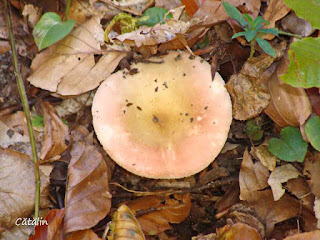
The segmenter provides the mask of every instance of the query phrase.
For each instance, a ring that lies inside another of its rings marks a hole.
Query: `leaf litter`
[[[35,235],[29,239],[106,239],[118,239],[120,231],[126,238],[139,239],[258,239],[318,239],[320,217],[318,181],[320,175],[318,163],[319,157],[317,136],[311,134],[318,129],[316,118],[319,113],[319,86],[310,81],[315,77],[301,78],[305,82],[299,88],[293,87],[294,81],[288,78],[296,76],[289,58],[303,59],[311,50],[301,43],[317,41],[316,35],[294,44],[291,37],[275,37],[271,34],[264,36],[276,50],[277,58],[265,55],[258,45],[252,62],[247,60],[250,50],[246,42],[239,38],[231,40],[232,33],[240,31],[240,26],[224,11],[221,1],[190,0],[162,1],[144,0],[116,1],[72,0],[68,17],[76,21],[75,29],[67,37],[33,57],[32,53],[36,52],[34,42],[30,40],[32,29],[41,13],[53,9],[59,11],[56,5],[26,5],[23,19],[16,13],[25,7],[14,1],[9,1],[16,6],[14,31],[18,41],[24,40],[22,47],[33,50],[29,53],[19,51],[21,63],[25,69],[31,68],[31,74],[26,74],[28,95],[33,111],[44,118],[44,135],[35,128],[40,159],[49,166],[46,175],[50,175],[50,190],[48,178],[43,174],[42,202],[49,225],[36,227]],[[233,102],[233,122],[226,147],[212,164],[198,175],[175,181],[145,179],[132,174],[115,165],[96,139],[92,126],[91,107],[92,99],[99,84],[114,72],[128,68],[132,62],[148,62],[151,55],[165,54],[169,50],[183,50],[200,56],[222,75]],[[14,221],[19,217],[31,217],[34,206],[34,179],[32,162],[26,154],[30,155],[28,134],[21,106],[10,98],[17,94],[6,85],[0,93],[0,128],[1,162],[5,165],[0,172],[4,174],[0,194],[7,194],[2,199],[9,199],[3,207],[0,236],[8,239],[30,234],[30,228],[14,227]],[[242,13],[255,18],[260,15],[271,22],[266,28],[275,27],[306,37],[315,32],[319,22],[315,16],[306,17],[309,22],[295,16],[305,17],[306,13],[300,9],[293,11],[296,1],[227,0]],[[137,29],[124,34],[116,23],[109,35],[112,42],[104,42],[104,31],[115,15],[123,12],[137,19],[154,5],[169,10],[173,17],[168,19],[150,19],[158,23],[153,26],[142,25]],[[283,141],[280,135],[281,128],[288,126],[297,127],[295,132],[302,132],[301,139],[293,138],[295,143]],[[261,118],[262,122],[257,122],[259,136],[245,134],[245,121],[256,117]],[[8,33],[5,25],[0,25],[1,44],[0,52],[8,52]],[[300,76],[314,68],[314,61],[298,68]],[[277,151],[270,150],[270,138],[282,141]],[[293,158],[289,151],[300,149],[303,144],[303,152]],[[7,79],[11,79],[12,70],[3,66]],[[315,87],[306,91],[302,86]],[[289,19],[293,19],[295,23],[290,25]],[[307,135],[311,143],[305,143]],[[55,12],[63,17],[63,12]],[[316,53],[311,58],[318,59]],[[62,119],[68,120],[68,126]]]

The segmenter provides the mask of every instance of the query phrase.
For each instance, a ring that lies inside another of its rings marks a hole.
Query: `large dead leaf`
[[[237,223],[230,226],[231,225],[225,225],[223,228],[217,229],[218,239],[221,240],[261,240],[261,238],[257,230],[254,228],[246,224],[242,223]]]
[[[117,52],[106,52],[96,64],[94,54],[102,54],[100,46],[104,40],[104,33],[100,23],[101,16],[95,16],[75,29],[65,38],[36,56],[32,63],[31,68],[33,72],[31,76],[27,80],[33,85],[40,88],[63,95],[77,95],[86,92],[95,88],[114,71],[120,61],[125,55],[125,53]]]
[[[138,220],[144,232],[149,235],[156,235],[162,232],[171,228],[169,223],[179,223],[183,221],[189,215],[191,208],[191,198],[189,193],[180,195],[175,194],[173,199],[168,196],[148,196],[142,197],[138,199],[128,203],[127,205],[138,214],[140,210],[145,213],[137,217]]]
[[[244,65],[239,73],[231,77],[226,86],[231,96],[233,104],[233,117],[238,120],[246,120],[257,116],[268,106],[270,97],[266,84],[266,79],[261,76],[271,65],[275,60],[282,57],[285,49],[287,45],[283,42],[275,48],[276,54],[276,59],[264,53],[258,57],[253,58],[251,63],[249,59]]]
[[[284,239],[282,240],[316,240],[320,239],[320,232],[319,230],[315,230],[317,231],[302,233],[296,234],[292,236],[287,237]]]
[[[36,226],[34,235],[29,238],[29,240],[58,240],[63,239],[63,233],[62,229],[63,223],[63,218],[65,213],[65,209],[52,209],[45,218],[47,222],[47,224],[41,225]]]
[[[271,187],[275,202],[276,201],[277,201],[284,195],[285,191],[286,190],[282,187],[282,183],[286,183],[289,179],[293,179],[298,177],[301,175],[299,171],[292,165],[291,164],[287,164],[278,167],[271,173],[269,179],[268,178],[268,183]]]
[[[317,152],[313,154],[315,155],[308,154],[304,162],[304,167],[303,174],[307,176],[309,180],[307,180],[313,194],[318,198],[320,198],[320,153],[318,152]]]
[[[153,5],[155,0],[120,0],[116,1],[112,0],[101,0],[99,1],[104,2],[114,7],[123,11],[128,12],[135,15],[142,15],[143,12],[148,8]],[[96,2],[98,0],[92,0],[92,2]]]
[[[271,0],[268,5],[268,7],[264,15],[264,19],[270,21],[270,24],[266,27],[270,28],[274,28],[275,26],[276,21],[280,20],[290,12],[290,8],[285,4],[284,0]],[[263,38],[270,40],[274,38],[275,36],[276,35],[268,34],[266,35],[264,35]]]
[[[13,227],[17,218],[27,217],[34,211],[35,189],[35,183],[34,168],[32,160],[25,154],[8,149],[4,149],[0,147],[0,233],[2,228],[6,229]],[[47,199],[48,193],[49,179],[41,173],[41,194],[42,200]],[[45,205],[48,201],[40,201]]]
[[[288,125],[296,126],[303,125],[306,120],[312,112],[311,106],[307,94],[303,88],[297,88],[287,84],[282,81],[279,77],[281,74],[285,73],[288,67],[289,61],[288,54],[286,53],[279,63],[276,70],[271,77],[268,83],[268,90],[270,94],[270,103],[266,109],[265,108],[265,113],[277,123],[280,127],[284,127]]]
[[[107,238],[110,240],[124,239],[141,240],[145,240],[145,238],[139,223],[133,213],[129,207],[125,205],[121,205],[117,210],[113,216],[113,218],[110,237]]]
[[[81,141],[74,145],[70,153],[72,157],[68,167],[68,179],[66,192],[65,205],[66,212],[65,214],[64,227],[65,233],[74,232],[74,231],[88,229],[94,226],[102,219],[106,216],[110,209],[111,203],[111,194],[109,193],[108,178],[108,167],[103,157],[95,146],[85,142]]]
[[[51,104],[47,102],[41,103],[44,116],[44,134],[45,138],[41,149],[40,158],[42,160],[47,160],[60,154],[67,148],[66,141],[68,137],[68,126],[61,120],[56,111]]]
[[[90,229],[85,229],[87,230],[83,230],[74,232],[67,236],[66,240],[101,240],[103,239],[99,238],[97,234]]]

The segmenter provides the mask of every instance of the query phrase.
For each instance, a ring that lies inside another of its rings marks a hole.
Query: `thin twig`
[[[67,21],[69,16],[69,14],[70,4],[71,0],[67,0],[67,3],[65,11],[65,21]]]
[[[8,27],[10,44],[12,52],[12,56],[14,68],[14,74],[16,79],[19,92],[23,108],[26,118],[29,134],[32,151],[34,165],[35,177],[35,208],[34,217],[35,219],[39,217],[40,193],[40,177],[38,157],[37,152],[35,139],[31,121],[30,111],[27,97],[24,85],[18,65],[18,57],[16,49],[12,26],[10,6],[8,4],[8,0],[4,0],[5,9],[7,26]]]

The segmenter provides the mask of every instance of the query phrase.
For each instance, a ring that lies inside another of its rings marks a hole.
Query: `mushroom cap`
[[[185,52],[172,51],[167,55],[151,59],[158,62],[161,58],[162,63],[136,63],[131,65],[131,71],[123,70],[114,73],[101,84],[95,95],[92,108],[93,124],[98,139],[112,159],[123,168],[133,173],[144,177],[162,179],[180,178],[190,176],[206,168],[216,157],[223,147],[228,135],[232,118],[232,107],[230,97],[225,87],[225,82],[217,72],[213,81],[212,79],[210,65],[199,57],[195,57]]]

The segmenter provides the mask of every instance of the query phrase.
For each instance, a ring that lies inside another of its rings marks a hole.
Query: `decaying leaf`
[[[271,171],[275,170],[277,158],[268,151],[268,145],[266,144],[261,144],[261,145],[257,147],[253,147],[250,153],[257,159],[260,160],[261,163]]]
[[[275,48],[276,54],[276,58],[274,58],[264,53],[258,57],[253,58],[252,62],[249,60],[245,63],[240,72],[236,75],[232,75],[226,86],[231,96],[233,104],[233,117],[238,120],[247,120],[254,117],[258,115],[268,106],[270,97],[266,85],[266,80],[261,77],[262,73],[266,71],[276,59],[281,58],[283,56],[286,46],[287,45],[283,42]]]
[[[300,176],[300,172],[292,165],[291,164],[288,164],[277,167],[272,173],[271,172],[268,182],[272,190],[275,202],[276,201],[277,201],[284,195],[285,191],[281,184],[286,182],[290,179],[292,179],[296,178]]]
[[[90,229],[85,229],[87,230],[83,230],[74,232],[67,236],[66,240],[102,240],[102,239],[98,237],[98,236],[95,232]]]
[[[281,20],[281,24],[284,30],[289,31],[295,34],[302,35],[300,36],[306,37],[310,36],[316,29],[312,28],[311,23],[303,19],[298,17],[295,13],[296,12],[293,12],[291,13]]]
[[[111,194],[109,193],[108,178],[108,167],[103,157],[95,146],[92,145],[83,141],[80,141],[74,145],[70,153],[72,157],[68,167],[68,178],[65,201],[65,210],[66,208],[64,223],[64,227],[65,233],[73,232],[78,230],[82,230],[90,228],[94,226],[102,219],[106,216],[110,209],[111,203]]]
[[[313,208],[316,218],[318,219],[317,224],[317,229],[319,229],[320,225],[320,200],[319,198],[315,198],[314,202],[314,206]]]
[[[61,119],[58,115],[56,111],[51,104],[47,102],[41,103],[44,116],[44,134],[45,138],[42,146],[40,155],[40,159],[44,161],[56,156],[60,154],[67,148],[66,141],[68,137],[68,127]]]
[[[32,63],[31,68],[33,72],[27,80],[33,85],[40,88],[63,95],[77,95],[86,92],[95,88],[114,71],[120,60],[127,54],[119,52],[106,52],[96,64],[93,54],[102,54],[100,46],[104,40],[104,33],[100,23],[101,16],[95,16],[75,29],[65,38],[36,56]]]
[[[286,187],[290,193],[294,195],[299,199],[301,200],[302,204],[310,209],[314,208],[313,207],[314,201],[314,196],[311,192],[309,185],[307,183],[306,179],[302,177],[298,177],[298,178],[291,179],[287,181]]]
[[[265,108],[265,113],[277,123],[280,127],[284,127],[289,125],[296,126],[303,125],[306,120],[312,112],[311,105],[307,95],[303,88],[297,88],[287,84],[282,81],[279,77],[282,74],[287,70],[289,62],[288,54],[286,53],[279,63],[277,69],[271,77],[268,82],[268,88],[270,95],[270,103],[266,109]]]
[[[168,196],[148,196],[142,197],[127,204],[129,207],[137,213],[141,211],[146,213],[139,216],[137,218],[145,234],[150,235],[156,235],[162,232],[171,228],[169,223],[179,223],[183,221],[189,215],[191,208],[191,202],[190,193],[179,195],[175,194],[173,199]]]
[[[264,15],[264,19],[271,22],[270,23],[267,27],[268,28],[274,28],[275,26],[276,21],[280,20],[290,12],[290,8],[285,4],[284,0],[271,0],[268,5],[268,7]],[[268,34],[266,35],[264,35],[263,38],[270,40],[274,38],[275,36],[276,35]]]
[[[129,239],[136,240],[144,240],[145,238],[139,223],[134,215],[134,214],[129,207],[125,205],[121,205],[118,209],[113,216],[113,218],[111,226],[111,233],[108,239],[111,240]]]
[[[104,2],[114,7],[123,11],[128,12],[135,15],[142,15],[143,12],[148,8],[153,5],[155,0],[121,0],[117,1],[109,0],[101,0],[99,1]],[[95,0],[92,2],[96,2],[98,0]]]
[[[4,149],[0,147],[0,199],[3,201],[0,201],[0,233],[2,228],[10,228],[14,226],[16,219],[20,218],[27,217],[34,211],[35,187],[35,183],[34,168],[32,160],[25,154],[8,149]],[[44,201],[48,194],[49,179],[41,173],[41,186],[42,204],[46,204],[49,202]]]
[[[15,226],[12,228],[1,233],[0,234],[1,239],[8,240],[26,239],[30,238],[29,237],[32,233],[34,229],[34,227],[32,226],[23,225],[25,226],[18,225],[20,226]]]
[[[315,152],[313,155],[309,154],[308,153],[304,163],[304,167],[303,174],[307,176],[309,180],[307,180],[313,194],[318,198],[320,198],[320,154],[319,152]]]
[[[246,224],[242,223],[237,223],[230,226],[231,225],[225,225],[223,228],[217,229],[218,239],[221,240],[261,240],[261,238],[257,230],[254,228]]]
[[[63,223],[63,219],[65,211],[64,209],[52,209],[45,218],[44,220],[46,220],[47,224],[35,226],[35,232],[33,236],[31,236],[29,240],[52,240],[63,239],[63,233],[62,229]]]
[[[301,233],[291,236],[287,237],[284,239],[282,240],[316,240],[320,239],[320,231],[318,230],[315,231],[303,233]]]
[[[169,10],[176,8],[182,5],[181,0],[155,0],[155,7],[161,7],[166,9]]]

